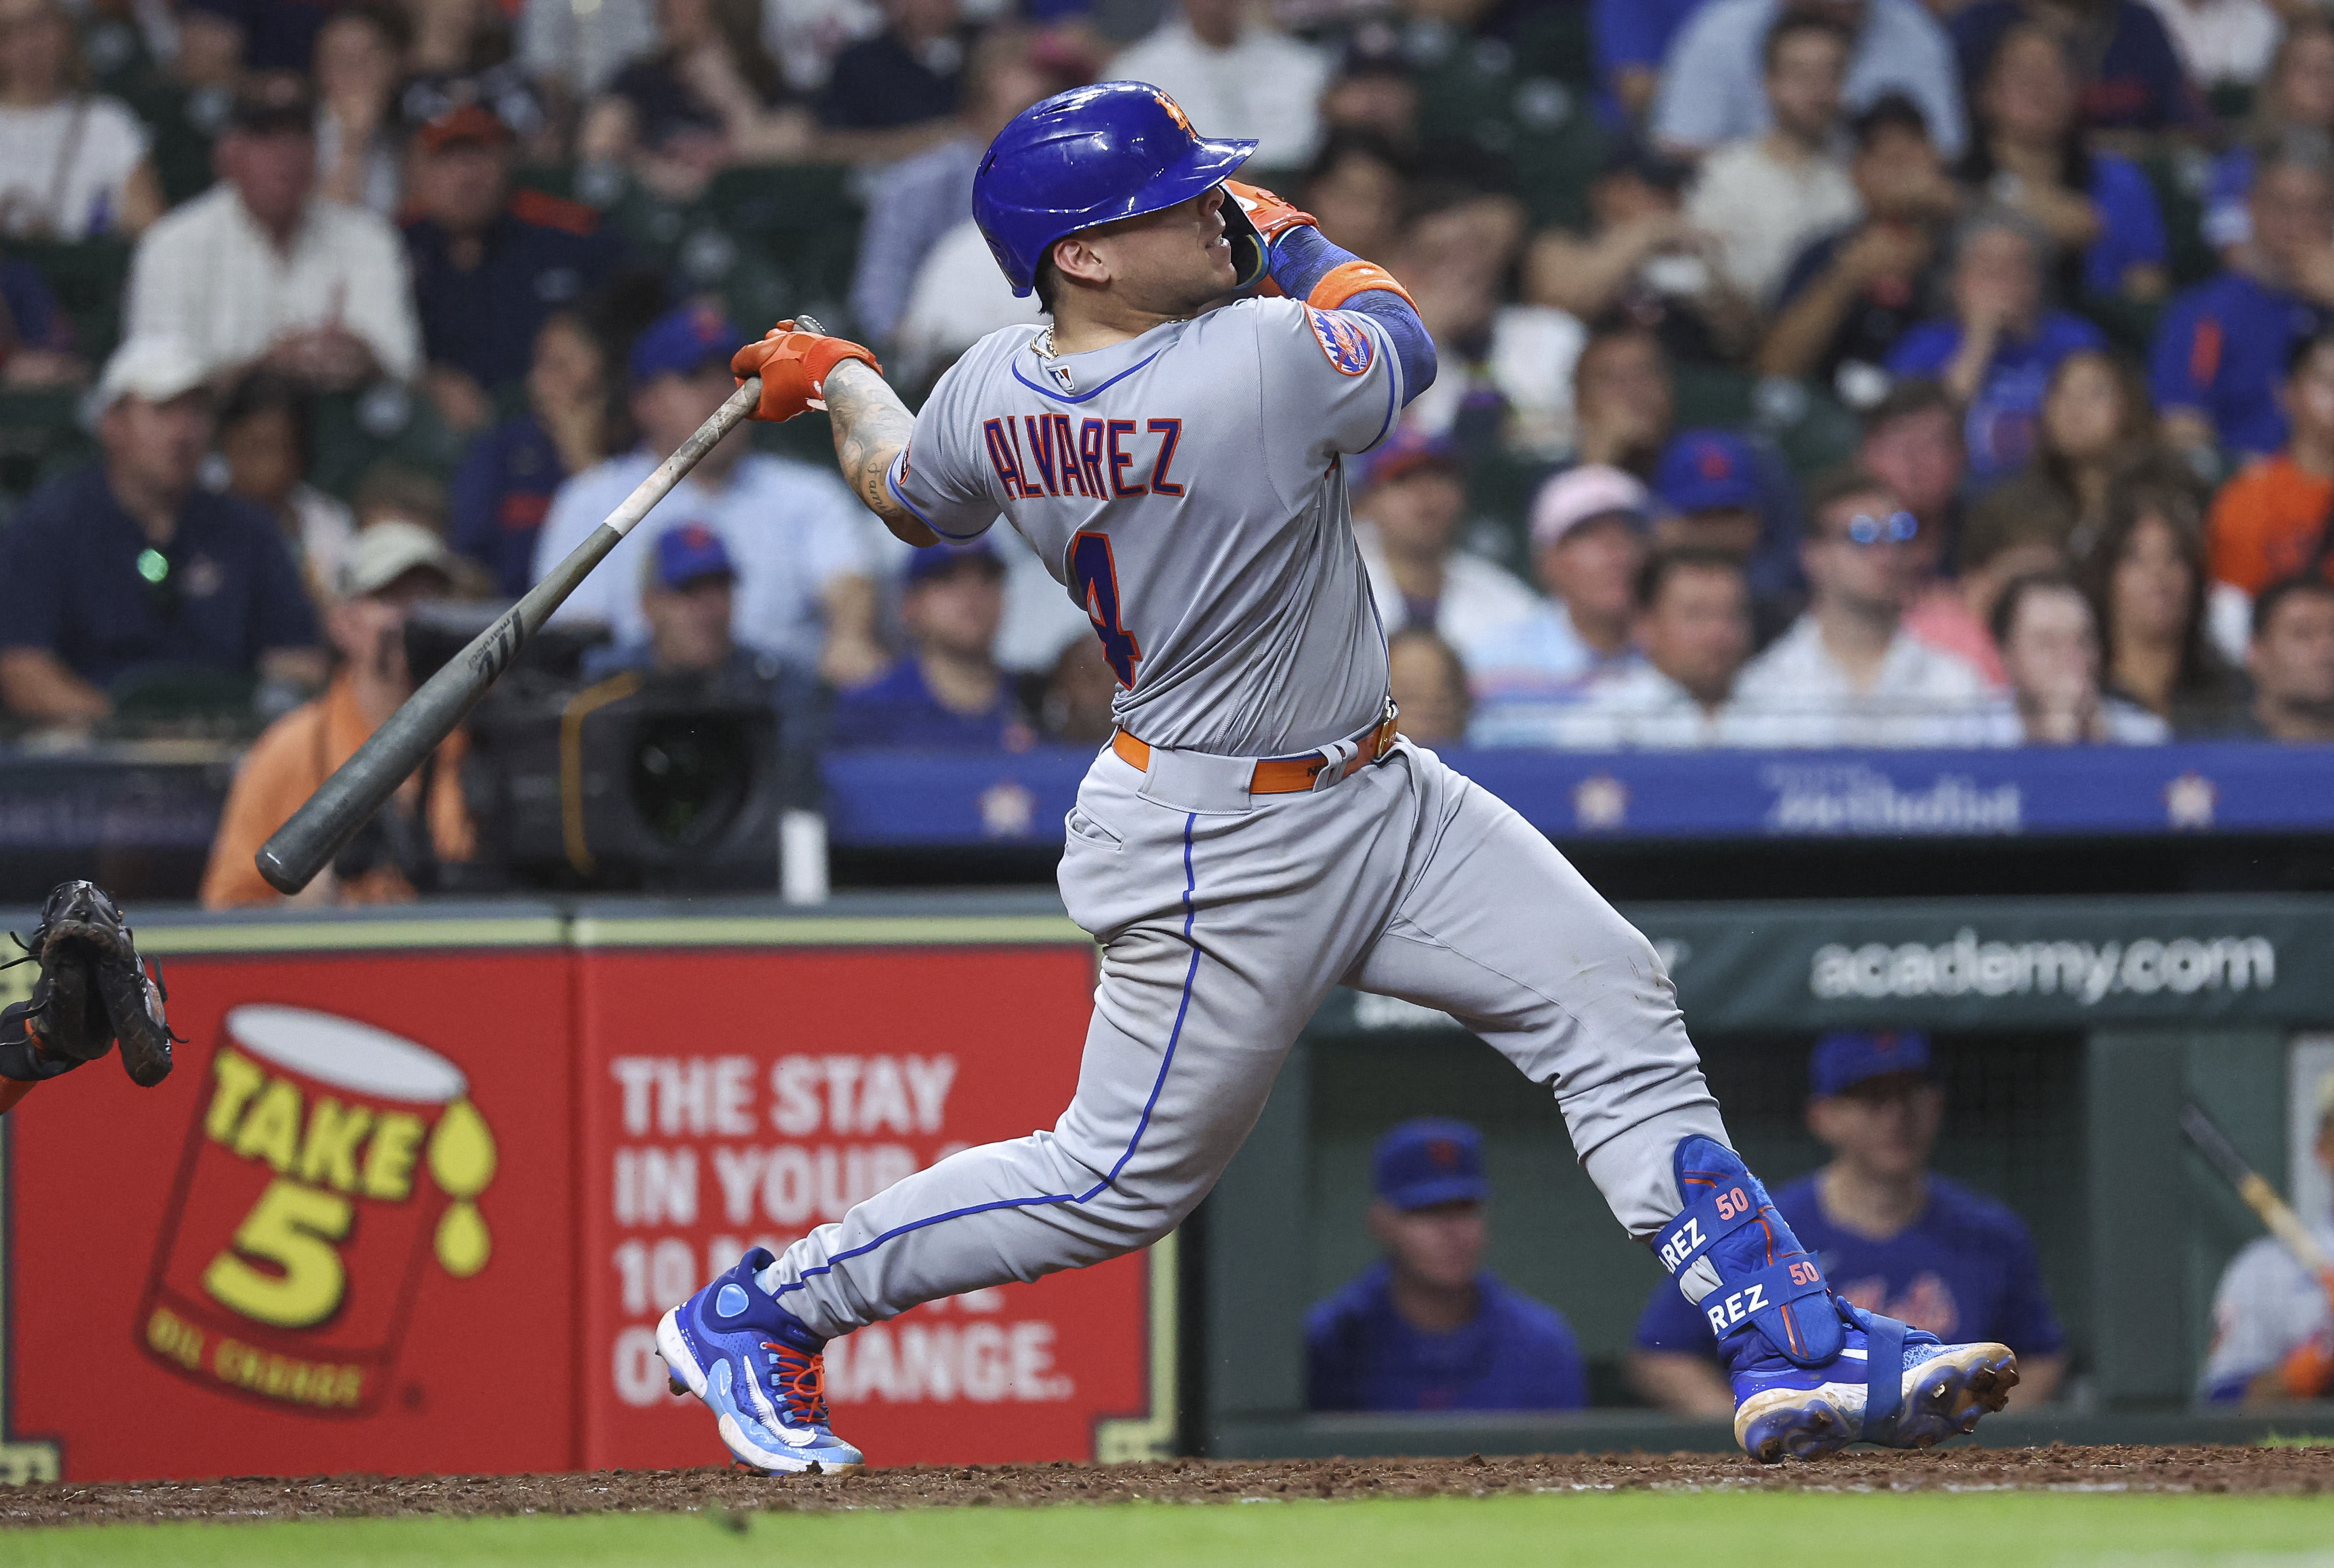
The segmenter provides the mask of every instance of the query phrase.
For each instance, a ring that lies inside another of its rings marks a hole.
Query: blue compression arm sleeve
[[[1369,314],[1386,331],[1402,370],[1405,406],[1432,384],[1438,370],[1437,351],[1430,335],[1413,306],[1400,295],[1381,288],[1355,293],[1342,308]],[[1286,296],[1301,301],[1336,267],[1361,259],[1330,242],[1316,228],[1299,226],[1284,232],[1271,245],[1268,274]]]

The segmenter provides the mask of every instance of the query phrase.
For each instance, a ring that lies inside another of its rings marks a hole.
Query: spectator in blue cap
[[[1754,605],[1755,645],[1762,645],[1787,626],[1805,602],[1804,584],[1798,565],[1796,497],[1782,463],[1739,433],[1717,428],[1679,431],[1664,449],[1654,470],[1654,489],[1667,510],[1655,519],[1652,537],[1656,549],[1717,553],[1731,558],[1741,566]]]
[[[886,658],[875,636],[876,600],[871,520],[833,472],[753,450],[743,423],[708,452],[655,510],[660,525],[698,523],[720,536],[735,566],[733,630],[739,642],[817,670],[838,688],[863,684],[882,671]],[[584,471],[560,486],[535,544],[532,578],[537,582],[593,532],[662,459],[685,442],[735,390],[728,361],[747,336],[709,304],[691,303],[671,311],[642,330],[632,345],[628,365],[631,409],[641,443]],[[640,592],[643,528],[615,547],[612,563],[588,575],[557,613],[562,620],[597,620],[612,627],[620,644],[641,644],[650,630]]]
[[[1311,1310],[1307,1321],[1308,1403],[1316,1410],[1569,1409],[1587,1404],[1583,1362],[1569,1325],[1556,1310],[1510,1289],[1480,1265],[1487,1244],[1490,1187],[1484,1174],[1480,1132],[1464,1121],[1423,1117],[1397,1125],[1374,1150],[1375,1199],[1369,1211],[1369,1227],[1384,1252],[1384,1260]]]
[[[985,540],[962,545],[940,544],[915,552],[906,564],[899,610],[911,649],[876,681],[842,696],[836,706],[833,745],[843,747],[914,747],[959,751],[1025,750],[1035,741],[1034,728],[994,655],[1005,609],[1006,563]]]
[[[1775,1205],[1845,1299],[1954,1341],[1993,1341],[2008,1344],[2018,1355],[2021,1381],[2013,1398],[2023,1408],[2050,1400],[2065,1371],[2064,1336],[2040,1278],[2031,1236],[2010,1208],[1928,1169],[1942,1119],[1945,1095],[1933,1075],[1929,1040],[1915,1033],[1837,1032],[1819,1038],[1811,1055],[1807,1127],[1834,1153],[1831,1162],[1774,1193]],[[1675,1289],[1657,1289],[1639,1322],[1628,1374],[1639,1391],[1656,1405],[1687,1413],[1730,1416],[1734,1407],[1708,1325]]]

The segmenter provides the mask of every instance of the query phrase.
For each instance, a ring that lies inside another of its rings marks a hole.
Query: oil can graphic
[[[496,1173],[496,1142],[458,1066],[428,1047],[367,1024],[306,1008],[251,1003],[229,1010],[188,1136],[138,1322],[144,1349],[166,1366],[199,1382],[310,1413],[362,1415],[381,1408],[417,1290],[473,1277],[489,1262],[493,1238],[477,1201]]]

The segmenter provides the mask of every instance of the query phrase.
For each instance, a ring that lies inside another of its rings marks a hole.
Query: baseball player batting
[[[1435,349],[1402,285],[1268,192],[1230,181],[1256,143],[1201,139],[1166,93],[1124,81],[1080,88],[1034,105],[998,135],[976,173],[974,215],[1018,295],[1036,291],[1051,323],[998,331],[969,350],[911,417],[862,346],[781,326],[732,364],[763,381],[757,418],[828,410],[844,476],[897,536],[919,546],[971,539],[1005,516],[1085,611],[1117,676],[1116,734],[1083,780],[1057,877],[1067,910],[1104,948],[1076,1095],[1054,1129],[960,1152],[876,1195],[776,1256],[758,1248],[660,1321],[657,1341],[674,1380],[710,1406],[730,1453],[768,1472],[855,1467],[863,1456],[832,1430],[820,1353],[828,1340],[936,1298],[1104,1261],[1164,1236],[1201,1202],[1251,1129],[1289,1046],[1330,988],[1341,984],[1445,1010],[1555,1092],[1580,1159],[1628,1232],[1647,1242],[1713,1325],[1732,1375],[1738,1439],[1760,1460],[1813,1457],[1855,1441],[1925,1448],[2002,1406],[2018,1371],[2002,1344],[1953,1345],[1839,1300],[1730,1144],[1664,969],[1651,947],[1517,813],[1396,733],[1384,644],[1349,520],[1345,458],[1376,446],[1436,373]]]

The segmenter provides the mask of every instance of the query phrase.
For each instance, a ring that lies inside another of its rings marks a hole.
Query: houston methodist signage
[[[755,1244],[781,1248],[864,1197],[962,1147],[1052,1124],[1074,1091],[1092,986],[1093,947],[1061,919],[603,921],[502,905],[489,918],[141,922],[141,945],[167,966],[174,1022],[188,1041],[164,1086],[141,1092],[106,1063],[33,1095],[0,1125],[0,1479],[101,1479],[374,1471],[487,1472],[723,1462],[703,1408],[669,1394],[651,1334],[656,1316]],[[882,1463],[973,1463],[1161,1452],[1173,1429],[1172,1247],[1090,1270],[938,1302],[836,1342],[828,1364],[838,1420]]]

